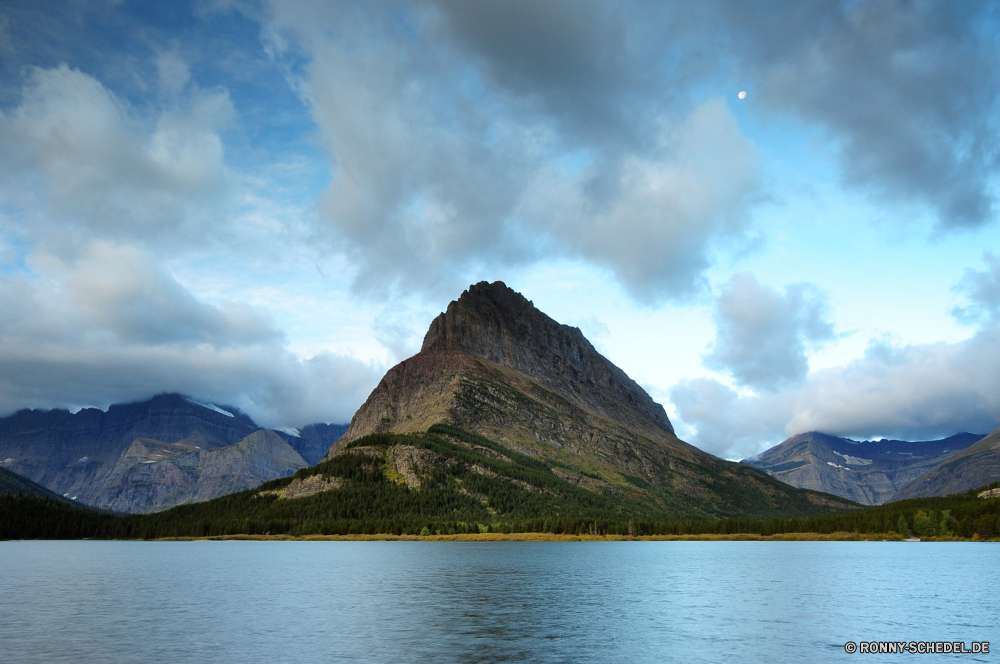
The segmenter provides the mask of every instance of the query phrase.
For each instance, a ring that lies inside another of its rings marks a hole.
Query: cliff
[[[941,496],[960,493],[1000,480],[1000,429],[997,429],[975,444],[953,454],[941,461],[928,471],[904,486],[892,497],[893,501],[911,498]]]
[[[419,353],[390,369],[354,416],[345,434],[331,448],[323,460],[334,460],[364,435],[384,433],[421,435],[437,424],[477,434],[507,449],[540,460],[563,480],[599,493],[615,492],[635,498],[677,517],[714,514],[779,513],[794,500],[849,507],[829,497],[800,494],[751,467],[723,461],[678,439],[663,407],[614,364],[600,354],[578,329],[559,324],[501,282],[482,282],[469,288],[431,323]],[[808,512],[798,504],[797,513]]]
[[[757,456],[744,461],[793,486],[834,494],[867,505],[877,505],[889,501],[903,487],[930,470],[936,465],[956,452],[967,448],[983,438],[981,434],[961,433],[941,440],[913,442],[887,439],[860,442],[816,432],[809,432],[794,436]]]
[[[287,475],[308,464],[291,446],[274,432],[263,430],[247,416],[234,407],[200,403],[178,394],[160,394],[147,401],[112,405],[106,412],[86,408],[74,414],[66,410],[24,410],[0,420],[0,466],[43,486],[57,494],[81,503],[119,511],[150,511],[193,500],[204,500]],[[329,436],[337,430],[325,426],[305,427],[306,435],[291,439],[317,458],[316,444],[329,446]]]

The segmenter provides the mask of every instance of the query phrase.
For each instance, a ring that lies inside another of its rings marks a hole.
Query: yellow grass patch
[[[566,542],[575,541],[605,542],[618,541],[900,541],[898,534],[863,534],[844,532],[826,534],[810,533],[790,533],[767,536],[748,534],[665,535],[634,537],[615,535],[562,535],[547,533],[515,533],[511,534],[497,533],[434,535],[425,536],[384,534],[368,535],[363,534],[347,535],[312,535],[296,537],[285,535],[247,535],[215,536],[208,538],[162,538],[156,541],[224,541],[443,541],[486,542],[510,541]],[[960,541],[955,538],[940,541]]]

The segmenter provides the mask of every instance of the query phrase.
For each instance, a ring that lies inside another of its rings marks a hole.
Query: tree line
[[[991,538],[1000,533],[1000,498],[983,500],[971,492],[955,496],[916,499],[848,512],[790,518],[727,517],[740,511],[753,515],[768,514],[765,507],[749,503],[760,496],[722,475],[711,479],[726,503],[713,513],[684,502],[686,497],[652,487],[639,478],[626,479],[646,486],[631,492],[618,486],[605,491],[590,491],[558,477],[545,461],[518,453],[478,435],[437,424],[424,435],[372,434],[349,444],[345,454],[252,489],[205,502],[183,505],[151,514],[111,515],[44,498],[10,494],[0,496],[0,539],[138,539],[248,535],[376,535],[463,534],[488,532],[626,536],[832,533],[887,534]],[[420,489],[412,489],[391,471],[388,448],[403,444],[429,450],[437,461],[422,470]],[[284,499],[276,495],[294,481],[315,475],[340,478],[340,487],[302,498]],[[375,453],[349,453],[359,447],[374,448]],[[498,453],[492,456],[476,452],[476,446]]]

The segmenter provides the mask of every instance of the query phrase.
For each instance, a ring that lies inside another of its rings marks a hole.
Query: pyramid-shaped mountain
[[[333,459],[366,435],[380,433],[417,434],[441,424],[477,434],[515,451],[543,460],[561,478],[595,491],[620,493],[658,504],[677,516],[780,512],[798,512],[785,503],[847,507],[844,503],[826,504],[830,497],[786,486],[754,468],[721,460],[678,439],[664,410],[640,386],[595,349],[577,328],[560,324],[501,282],[482,282],[469,288],[431,323],[419,353],[390,369],[352,420],[347,432],[332,446],[325,459]]]

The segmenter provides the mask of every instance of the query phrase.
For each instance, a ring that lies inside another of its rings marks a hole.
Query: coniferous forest
[[[288,477],[207,502],[188,504],[152,514],[113,515],[42,497],[8,493],[0,496],[0,539],[140,539],[259,535],[439,535],[485,533],[535,533],[636,536],[828,533],[891,534],[895,536],[989,538],[1000,535],[1000,498],[980,499],[977,494],[1000,483],[958,495],[910,500],[832,514],[804,498],[798,515],[769,513],[766,505],[743,505],[739,512],[741,495],[734,495],[713,514],[693,510],[673,493],[661,492],[635,477],[636,491],[609,485],[599,492],[570,483],[553,472],[552,464],[511,450],[480,436],[436,424],[424,435],[375,434],[356,440],[336,457]],[[391,449],[398,446],[418,451],[423,463],[412,472],[419,472],[419,485],[411,486],[388,461]],[[294,482],[303,487],[318,479],[334,487],[297,498],[283,495]]]

